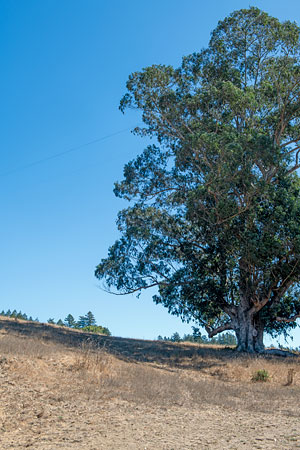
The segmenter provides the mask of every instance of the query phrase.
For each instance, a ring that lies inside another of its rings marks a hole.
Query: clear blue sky
[[[249,0],[216,0],[212,2],[193,0],[110,1],[106,0],[1,0],[0,5],[0,47],[1,57],[0,88],[1,92],[0,115],[1,136],[0,199],[1,222],[0,261],[0,308],[21,310],[44,321],[51,317],[64,319],[71,312],[76,318],[89,310],[93,311],[99,324],[107,326],[114,335],[147,338],[191,331],[191,327],[176,317],[169,316],[165,309],[152,303],[150,293],[143,294],[139,300],[132,296],[118,297],[109,295],[101,291],[93,274],[95,267],[117,236],[115,221],[118,210],[128,205],[113,196],[113,182],[121,179],[124,164],[144,148],[145,143],[127,131],[36,165],[31,163],[134,126],[140,121],[134,112],[123,116],[118,109],[118,103],[125,90],[125,84],[129,73],[155,63],[179,65],[182,56],[194,52],[207,45],[210,34],[220,20],[234,10],[249,6]],[[250,3],[283,20],[290,19],[300,23],[300,5],[298,0],[263,0]],[[300,331],[295,333],[294,345],[300,346]]]

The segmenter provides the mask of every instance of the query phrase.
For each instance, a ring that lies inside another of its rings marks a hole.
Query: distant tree
[[[60,326],[65,326],[64,322],[60,319],[59,319],[56,324]]]
[[[235,337],[232,333],[229,332],[225,333],[218,335],[215,342],[221,345],[225,345],[232,346],[237,345],[237,341]]]
[[[32,316],[29,316],[28,321],[33,321],[33,320]]]
[[[79,318],[76,324],[77,327],[80,328],[85,328],[83,327],[88,326],[87,321],[87,320],[86,316],[79,316]]]
[[[111,336],[111,331],[106,327],[101,326],[101,334],[104,334],[108,336]]]
[[[78,320],[77,325],[79,328],[83,328],[88,326],[92,326],[96,325],[96,320],[92,312],[90,310],[86,315],[82,316],[80,316]]]
[[[86,326],[92,326],[96,325],[96,320],[92,312],[90,311],[86,314],[85,318],[86,316]]]
[[[195,339],[193,335],[189,334],[184,334],[183,338],[182,339],[183,342],[195,342]]]
[[[27,314],[25,313],[23,313],[20,311],[17,316],[18,319],[27,320],[28,320]]]
[[[76,326],[76,322],[72,314],[68,314],[68,315],[65,319],[64,321],[66,326],[70,327],[71,328],[77,327]]]
[[[10,309],[8,309],[5,315],[9,317],[12,315],[10,314],[12,314]]]
[[[163,339],[164,338],[160,335],[158,335],[157,339],[158,341],[162,341]]]
[[[180,342],[181,340],[180,334],[177,332],[175,332],[171,337],[170,341],[171,340],[173,342]]]
[[[49,318],[47,322],[50,324],[55,324],[54,318]]]

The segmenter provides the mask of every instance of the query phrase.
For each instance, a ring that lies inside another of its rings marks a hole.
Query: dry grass
[[[100,346],[93,342],[87,340],[81,344],[78,350],[74,354],[74,362],[69,369],[80,372],[82,376],[85,376],[90,383],[98,383],[103,380],[103,378],[111,377],[114,370],[114,360],[113,356],[109,354],[106,350],[104,346]]]
[[[1,332],[0,329],[0,354],[4,355],[17,356],[25,356],[29,358],[39,358],[49,356],[56,353],[58,349],[59,345],[54,343],[50,341],[45,340],[40,337],[32,337],[29,339],[25,337],[17,335],[13,335]]]
[[[141,383],[143,387],[148,385],[155,386],[154,399],[165,377],[171,380],[175,377],[182,379],[219,381],[227,383],[249,383],[249,387],[254,374],[262,370],[268,371],[272,385],[283,386],[300,386],[300,358],[284,358],[276,356],[246,355],[237,354],[233,349],[219,346],[196,345],[187,343],[181,344],[167,342],[143,341],[92,335],[88,333],[81,333],[77,334],[75,330],[63,329],[56,326],[11,320],[4,320],[0,320],[0,355],[5,356],[23,357],[27,359],[45,359],[58,358],[62,355],[68,354],[69,370],[88,375],[93,382],[97,382],[101,378],[106,377],[116,379],[121,377],[120,384],[126,386],[131,384],[136,386],[136,391]],[[153,378],[158,377],[157,383]],[[17,328],[20,324],[24,328]]]
[[[129,433],[128,422],[142,424],[142,417],[147,417],[146,435],[155,424],[162,437],[168,428],[175,435],[179,432],[176,442],[164,444],[152,436],[153,445],[152,449],[219,448],[213,441],[214,431],[211,435],[211,440],[185,444],[178,425],[173,429],[172,423],[193,423],[193,417],[203,413],[202,420],[218,421],[224,415],[224,421],[232,414],[232,427],[236,426],[242,416],[246,425],[252,416],[255,425],[259,415],[265,415],[269,421],[284,423],[285,417],[293,424],[300,416],[300,358],[290,358],[238,355],[231,349],[193,345],[93,336],[87,333],[78,333],[43,324],[33,324],[0,320],[0,419],[6,440],[1,441],[0,448],[25,448],[24,436],[30,436],[29,442],[34,442],[35,431],[40,425],[49,429],[47,436],[49,447],[38,439],[36,449],[75,448],[109,448],[114,449],[141,448],[138,431]],[[104,417],[109,417],[106,425],[110,430],[110,440],[102,447],[102,439],[94,447],[84,429],[88,429],[97,434]],[[66,430],[75,428],[78,441],[65,447],[55,443],[66,438]],[[271,377],[268,383],[252,383],[253,375],[259,370],[266,370]],[[133,435],[137,440],[130,446],[124,446],[124,437],[128,431],[128,443]],[[19,429],[18,445],[11,442],[11,433]],[[300,444],[296,428],[289,431],[290,435]],[[228,447],[223,441],[222,448],[240,448],[242,441],[237,441],[236,447]],[[284,448],[292,448],[285,435]],[[243,448],[259,448],[252,443],[250,447],[243,443]],[[51,435],[53,427],[57,430],[57,437]],[[164,423],[166,416],[165,428],[160,429],[158,423]],[[244,430],[252,439],[251,428]],[[118,423],[122,423],[122,432],[118,432]],[[266,440],[262,448],[271,448]],[[195,424],[195,430],[199,430],[199,423]],[[142,408],[143,416],[138,411]]]

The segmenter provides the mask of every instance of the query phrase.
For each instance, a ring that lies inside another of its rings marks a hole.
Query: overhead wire
[[[3,173],[0,173],[0,177],[5,177],[17,172],[27,169],[46,162],[51,160],[73,152],[77,151],[83,148],[105,140],[118,135],[126,132],[133,129],[135,127],[128,127],[128,128],[121,130],[115,132],[98,138],[77,146],[68,149],[60,152],[38,160],[33,161],[29,163],[15,168]]]

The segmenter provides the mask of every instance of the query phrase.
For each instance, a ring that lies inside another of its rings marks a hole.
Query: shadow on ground
[[[122,360],[136,363],[141,362],[155,364],[162,366],[167,370],[171,370],[175,368],[197,370],[201,370],[216,367],[221,367],[227,365],[229,361],[237,358],[246,360],[260,358],[276,360],[284,364],[285,355],[277,356],[273,354],[256,355],[242,354],[238,353],[232,348],[217,347],[185,343],[178,344],[166,341],[154,341],[126,338],[107,336],[94,334],[55,325],[36,322],[32,322],[8,318],[0,316],[0,329],[7,330],[10,335],[14,335],[40,339],[45,342],[49,341],[73,348],[81,348],[85,345],[89,345],[94,349],[104,349],[111,354]]]
[[[235,358],[236,354],[233,349],[227,348],[206,348],[202,346],[187,344],[179,344],[163,341],[151,341],[135,339],[114,337],[94,334],[48,324],[9,319],[5,318],[0,318],[0,329],[8,331],[12,335],[14,334],[32,338],[40,338],[45,341],[50,341],[74,348],[78,348],[88,343],[96,349],[103,348],[120,359],[132,362],[144,362],[163,365],[173,368],[200,370],[214,366],[223,366],[228,360],[228,358]],[[194,360],[197,360],[197,365],[194,364]],[[217,358],[220,363],[215,363]],[[213,357],[214,361],[210,361]]]

